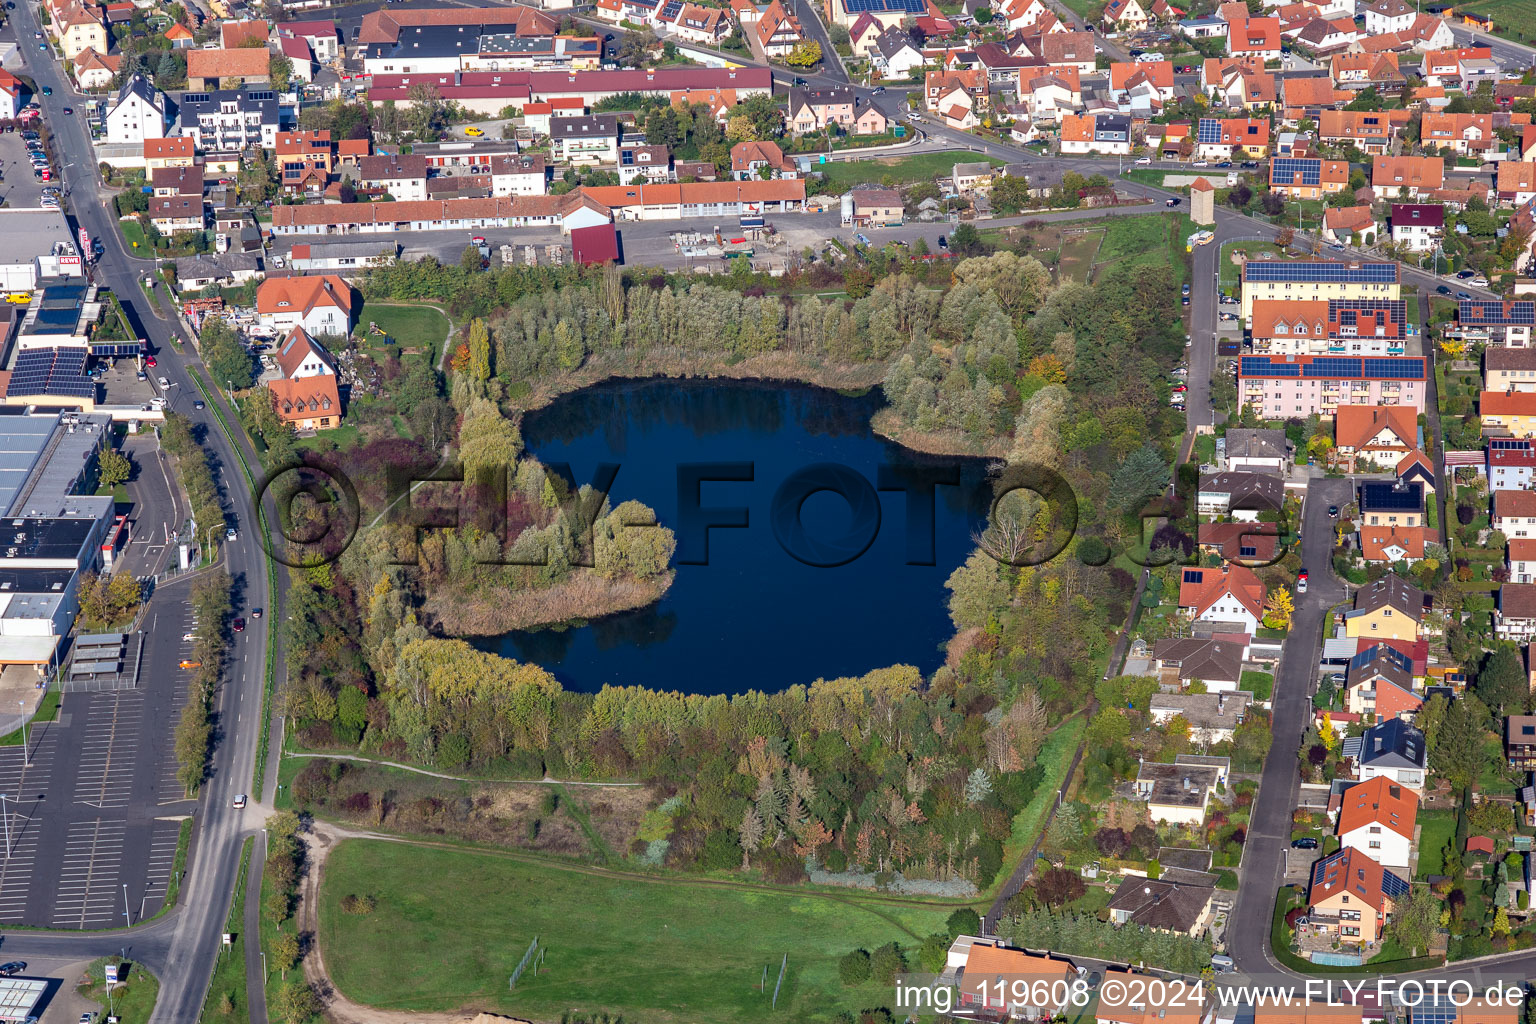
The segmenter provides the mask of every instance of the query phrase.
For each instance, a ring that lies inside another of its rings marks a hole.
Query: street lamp
[[[22,727],[24,750],[24,762],[25,766],[30,767],[30,756],[26,728],[25,702],[22,700],[18,700],[18,705],[22,715]]]

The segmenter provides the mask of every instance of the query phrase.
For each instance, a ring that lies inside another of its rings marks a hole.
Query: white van
[[[1213,969],[1218,973],[1231,973],[1236,971],[1235,962],[1232,957],[1224,954],[1216,954],[1211,957],[1210,963]]]

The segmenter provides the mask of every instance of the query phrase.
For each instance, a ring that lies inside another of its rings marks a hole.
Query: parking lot
[[[154,604],[144,624],[145,667],[138,689],[64,693],[57,721],[35,725],[29,735],[30,764],[21,746],[0,747],[0,793],[5,794],[0,831],[1,848],[9,826],[9,850],[0,849],[0,923],[71,929],[96,929],[115,926],[153,915],[162,907],[175,856],[181,820],[192,813],[196,804],[185,799],[177,781],[172,734],[187,688],[188,674],[177,667],[191,649],[182,637],[191,628],[190,611],[174,592]]]
[[[39,205],[43,188],[57,182],[41,182],[34,177],[26,146],[21,130],[0,134],[0,176],[4,177],[0,189],[6,206],[16,208],[35,208]]]

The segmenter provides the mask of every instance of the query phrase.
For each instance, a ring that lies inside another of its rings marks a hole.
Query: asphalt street
[[[199,1017],[231,897],[243,838],[257,831],[265,811],[254,799],[244,812],[232,809],[233,796],[250,790],[261,726],[262,693],[266,672],[266,631],[274,615],[254,620],[233,646],[225,681],[215,698],[216,744],[209,779],[200,792],[196,815],[200,825],[177,909],[163,919],[127,933],[99,933],[75,936],[23,932],[6,937],[5,952],[22,959],[49,956],[89,957],[119,951],[126,945],[161,979],[161,995],[152,1019],[157,1024],[185,1024]],[[195,361],[189,344],[184,352],[171,344],[175,329],[150,308],[137,284],[153,264],[127,256],[92,161],[70,162],[66,168],[72,219],[104,244],[104,254],[95,272],[96,280],[111,287],[158,357],[158,372],[179,386],[174,390],[199,393],[188,372]],[[217,407],[232,424],[236,417],[215,392],[206,410],[196,412],[185,398],[173,404],[201,430],[228,508],[245,528],[223,551],[224,564],[234,581],[237,615],[254,606],[274,607],[252,497],[241,475],[236,451],[213,417]],[[76,97],[58,65],[28,56],[29,70],[40,86],[52,86],[53,95],[39,100],[65,154],[91,153],[82,120],[60,113]],[[38,30],[31,4],[18,4],[13,16],[22,39]],[[244,455],[255,466],[254,452]]]

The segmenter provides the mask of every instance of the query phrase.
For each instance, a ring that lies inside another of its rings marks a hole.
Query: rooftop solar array
[[[1202,144],[1216,144],[1221,142],[1221,125],[1219,119],[1209,118],[1203,118],[1198,121],[1197,136],[1197,143]]]
[[[107,358],[130,358],[140,355],[144,347],[137,341],[119,341],[117,342],[108,342],[92,343],[90,347],[91,356]]]
[[[1390,324],[1406,324],[1406,302],[1402,300],[1382,300],[1378,299],[1352,300],[1329,299],[1330,320],[1343,324],[1354,324],[1358,323],[1360,313],[1373,313],[1379,310],[1386,310]]]
[[[26,349],[17,358],[7,390],[7,396],[51,395],[89,399],[94,397],[95,385],[85,374],[87,354],[85,347],[71,346]]]
[[[1398,279],[1398,265],[1394,262],[1364,262],[1353,264],[1339,261],[1317,260],[1285,261],[1250,261],[1244,265],[1244,280],[1253,282],[1350,283],[1396,283]]]
[[[1272,162],[1272,178],[1283,184],[1298,184],[1306,186],[1320,186],[1321,159],[1287,158],[1275,158]]]
[[[1488,447],[1492,450],[1502,450],[1529,451],[1533,445],[1530,439],[1499,438],[1489,438]]]
[[[1506,303],[1500,300],[1486,301],[1473,300],[1459,302],[1458,320],[1465,324],[1524,326],[1536,326],[1536,300],[1519,300]]]
[[[844,7],[850,15],[868,12],[890,12],[899,11],[922,16],[926,11],[926,0],[844,0]]]
[[[1400,488],[1393,483],[1366,483],[1361,486],[1361,508],[1366,509],[1390,511],[1394,510],[1407,511],[1421,510],[1423,506],[1423,494],[1421,485],[1415,484]]]
[[[1351,671],[1367,669],[1380,657],[1390,662],[1399,669],[1411,673],[1412,661],[1407,655],[1387,645],[1379,644],[1365,649],[1356,654],[1348,664]]]
[[[1247,377],[1358,378],[1421,380],[1425,376],[1424,359],[1416,357],[1374,357],[1324,356],[1311,358],[1303,362],[1293,362],[1261,356],[1244,356],[1240,362],[1240,374]]]
[[[1408,883],[1390,871],[1383,870],[1382,891],[1387,897],[1395,900],[1407,893],[1409,889]]]

